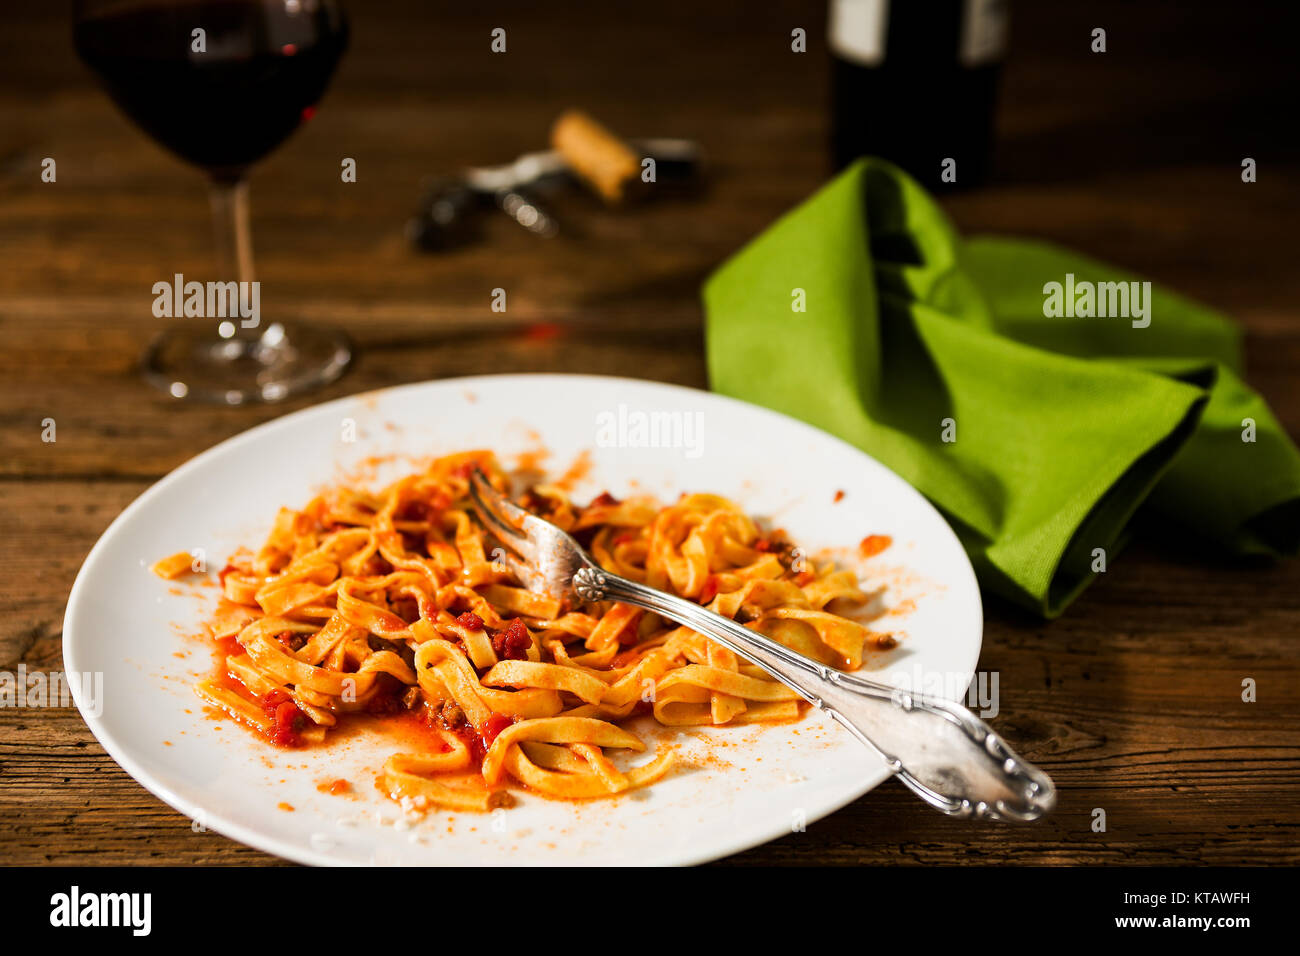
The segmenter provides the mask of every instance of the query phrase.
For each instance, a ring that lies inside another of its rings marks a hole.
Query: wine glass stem
[[[254,281],[250,227],[247,180],[241,178],[236,180],[214,180],[211,187],[211,203],[221,280],[226,281],[232,276],[241,283]]]

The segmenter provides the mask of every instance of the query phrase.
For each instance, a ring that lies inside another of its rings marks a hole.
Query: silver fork
[[[1034,820],[1053,809],[1056,787],[1046,774],[1016,754],[999,735],[963,705],[881,684],[819,663],[695,603],[602,570],[573,538],[552,524],[519,507],[494,490],[484,474],[476,469],[469,480],[472,500],[481,522],[510,551],[505,562],[528,588],[571,602],[619,601],[660,614],[717,642],[757,665],[836,721],[883,759],[889,770],[933,808],[957,817],[1021,822]]]

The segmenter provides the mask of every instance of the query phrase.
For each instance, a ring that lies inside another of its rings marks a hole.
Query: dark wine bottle
[[[895,162],[933,191],[969,187],[984,181],[989,169],[997,83],[1006,44],[1009,0],[830,0],[828,44],[832,57],[833,154],[837,169],[863,155],[876,155]]]

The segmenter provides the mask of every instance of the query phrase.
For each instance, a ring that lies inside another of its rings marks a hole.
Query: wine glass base
[[[179,400],[228,405],[278,401],[337,380],[353,357],[347,339],[340,333],[313,325],[275,322],[250,334],[242,329],[223,339],[211,327],[197,328],[173,327],[163,333],[150,345],[143,359],[143,375],[149,383]]]

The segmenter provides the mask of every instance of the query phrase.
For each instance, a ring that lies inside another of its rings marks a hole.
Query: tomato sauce
[[[891,536],[871,534],[863,538],[859,544],[858,550],[861,557],[868,558],[877,555],[891,546],[892,540]]]
[[[709,575],[705,581],[698,598],[698,603],[705,605],[709,604],[717,595],[719,588],[718,580],[716,575]]]

